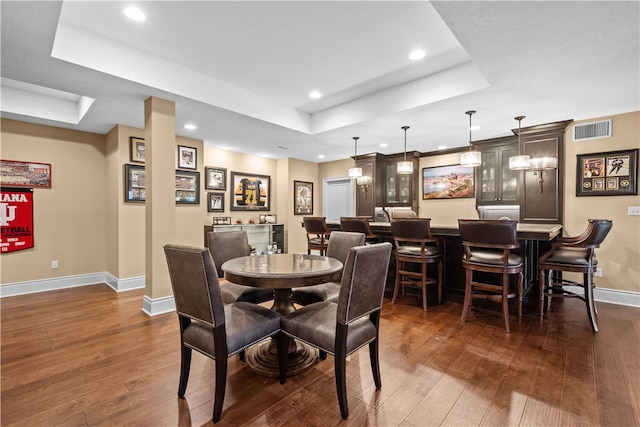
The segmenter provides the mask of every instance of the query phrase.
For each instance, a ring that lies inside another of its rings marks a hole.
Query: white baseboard
[[[143,298],[143,307],[142,311],[148,315],[153,316],[170,312],[175,311],[175,301],[173,296],[169,296],[155,299],[152,299],[145,295]]]
[[[106,283],[117,292],[135,289],[144,288],[145,284],[145,280],[144,276],[124,279],[118,279],[106,272],[88,274],[44,279],[39,280],[4,284],[0,287],[0,298],[54,290]]]
[[[625,291],[602,288],[594,288],[594,297],[596,301],[628,306],[640,308],[640,293],[636,292]]]

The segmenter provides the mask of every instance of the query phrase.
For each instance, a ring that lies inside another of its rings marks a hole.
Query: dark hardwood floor
[[[406,297],[393,306],[386,298],[381,325],[382,390],[375,391],[366,348],[351,356],[347,367],[350,419],[341,421],[335,390],[333,360],[330,356],[305,373],[288,379],[283,386],[276,379],[258,376],[236,357],[230,358],[225,406],[219,426],[331,426],[335,425],[408,426],[450,425],[463,426],[566,426],[571,425],[640,426],[640,309],[599,303],[600,333],[592,334],[583,303],[577,300],[553,301],[552,311],[541,324],[535,313],[535,305],[527,306],[521,323],[512,315],[512,334],[505,334],[499,312],[472,310],[468,322],[460,322],[461,304],[447,302],[424,313],[415,298]],[[211,426],[214,362],[194,352],[191,375],[185,399],[177,399],[179,368],[179,331],[175,312],[150,318],[141,311],[143,291],[116,293],[104,284],[1,299],[1,426]]]

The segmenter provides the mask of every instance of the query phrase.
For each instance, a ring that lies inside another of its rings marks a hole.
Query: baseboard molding
[[[640,308],[640,293],[636,292],[624,291],[602,288],[594,288],[594,297],[596,301],[628,306]]]
[[[106,272],[88,274],[53,278],[31,281],[11,283],[0,286],[0,298],[69,288],[106,283],[117,292],[135,289],[144,288],[145,284],[145,280],[144,276],[124,279],[118,279]]]
[[[143,307],[142,311],[148,315],[153,316],[170,312],[175,311],[175,301],[173,296],[169,296],[155,299],[152,299],[145,295],[143,298]]]

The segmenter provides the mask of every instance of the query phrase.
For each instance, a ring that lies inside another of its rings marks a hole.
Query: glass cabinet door
[[[410,205],[411,201],[411,184],[412,174],[406,174],[396,176],[397,182],[397,191],[399,196],[399,200],[400,204],[406,205]]]
[[[509,158],[518,155],[518,150],[516,149],[502,150],[502,159],[501,163],[502,167],[501,186],[501,195],[499,196],[501,201],[517,201],[517,180],[518,172],[509,169]]]
[[[497,153],[494,151],[482,152],[482,158],[481,156],[482,165],[480,173],[480,200],[486,202],[495,201],[497,197],[496,192],[496,179],[495,175],[496,171],[496,157]]]
[[[398,197],[396,187],[397,186],[396,179],[397,178],[395,165],[386,165],[386,204],[389,205],[398,204]]]

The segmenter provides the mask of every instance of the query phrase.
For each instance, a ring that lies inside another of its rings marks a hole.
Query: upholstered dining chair
[[[223,303],[217,272],[211,254],[207,249],[173,244],[166,244],[164,248],[180,326],[181,352],[181,362],[178,395],[181,399],[186,392],[193,349],[215,361],[215,381],[214,404],[212,419],[214,423],[220,420],[225,395],[228,358],[269,337],[276,335],[277,341],[286,341],[286,337],[279,334],[281,314],[252,303],[245,302]],[[285,370],[279,363],[280,382],[283,383]],[[285,355],[279,361],[286,361],[286,348]],[[287,346],[279,344],[278,349]]]
[[[379,243],[379,238],[376,234],[372,232],[370,225],[370,221],[369,217],[341,217],[340,220],[341,227],[341,231],[350,232],[357,232],[365,234],[365,241],[368,243]]]
[[[464,306],[461,318],[464,322],[474,299],[482,299],[494,301],[501,303],[506,332],[510,332],[508,299],[516,298],[518,318],[522,316],[522,309],[523,259],[520,255],[520,245],[517,239],[517,222],[508,220],[468,220],[458,219],[459,229],[464,249],[462,264],[466,271]],[[481,272],[499,274],[501,279],[491,283],[477,281],[474,277],[474,272]],[[510,275],[516,275],[515,290],[511,292]]]
[[[317,285],[294,288],[292,297],[295,304],[306,305],[313,303],[322,301],[337,302],[340,291],[340,282],[329,282]],[[328,245],[326,255],[339,260],[344,264],[346,261],[349,251],[352,247],[365,245],[365,237],[363,233],[334,231]]]
[[[391,227],[395,248],[396,271],[395,284],[392,301],[395,304],[400,286],[404,290],[406,285],[421,287],[423,310],[427,312],[427,285],[436,285],[438,293],[438,304],[441,304],[442,292],[443,262],[443,253],[438,240],[432,236],[430,225],[430,218],[417,218],[413,219],[404,219],[392,220]],[[427,276],[427,268],[429,264],[435,265],[438,270],[434,279]],[[412,264],[419,264],[419,270],[410,268]]]
[[[343,419],[349,418],[346,382],[346,357],[368,344],[372,372],[376,388],[381,389],[381,381],[378,349],[380,314],[392,245],[387,242],[382,243],[351,248],[344,266],[338,303],[320,302],[305,306],[282,319],[281,328],[284,334],[302,341],[319,349],[321,353],[327,353],[334,356],[335,379],[340,412]],[[285,342],[280,339],[278,356],[285,359]]]
[[[562,237],[552,244],[551,250],[542,255],[539,260],[539,314],[541,321],[543,317],[545,296],[550,304],[551,298],[560,298],[573,297],[578,298],[585,302],[589,319],[594,332],[598,332],[597,313],[593,291],[595,286],[593,281],[593,277],[597,268],[598,262],[595,251],[602,243],[612,227],[612,221],[605,219],[589,219],[587,228],[582,234],[572,237]],[[562,278],[561,272],[569,272],[582,273],[583,277],[582,283]],[[582,288],[582,294],[573,292],[563,287],[571,285]]]
[[[308,244],[308,254],[311,254],[312,249],[320,252],[320,255],[325,255],[327,248],[329,239],[331,232],[328,227],[326,221],[326,217],[303,217],[303,224],[306,232]]]
[[[208,246],[214,261],[219,281],[220,281],[222,297],[224,303],[230,303],[238,301],[251,302],[256,304],[268,301],[273,299],[273,291],[270,289],[265,289],[232,283],[224,279],[224,273],[221,267],[225,262],[231,259],[250,255],[250,249],[246,231],[228,231],[223,232],[207,232]]]

